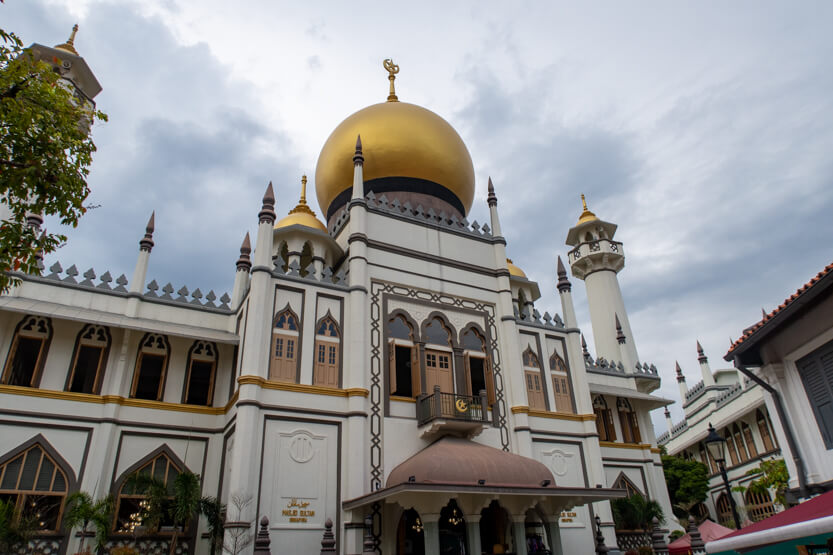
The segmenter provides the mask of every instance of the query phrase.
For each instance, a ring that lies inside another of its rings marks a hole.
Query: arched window
[[[741,426],[742,433],[749,453],[750,458],[757,457],[759,453],[757,447],[755,443],[751,429],[747,423],[743,422],[742,421]]]
[[[183,395],[183,402],[187,404],[202,405],[212,405],[213,393],[218,354],[216,344],[208,341],[196,341],[189,352],[188,370]]]
[[[728,429],[724,429],[723,434],[725,439],[731,462],[731,465],[734,466],[739,463],[739,457],[737,449],[732,435]]]
[[[60,530],[61,516],[69,482],[67,474],[41,444],[35,442],[18,453],[12,455],[0,464],[0,498],[14,505],[20,518],[34,521],[37,532],[56,532]]]
[[[440,391],[450,393],[455,392],[453,376],[451,331],[442,319],[438,317],[434,317],[425,324],[423,336],[426,342],[425,357],[425,372],[427,393],[432,393],[435,386],[439,386]]]
[[[329,313],[319,321],[316,327],[315,350],[315,362],[313,374],[313,385],[332,387],[339,387],[339,368],[340,332],[337,324]]]
[[[699,523],[710,517],[708,508],[704,503],[700,502],[695,505],[691,508],[689,512],[693,515],[698,523]]]
[[[425,555],[425,549],[424,526],[417,511],[412,508],[403,511],[397,528],[396,545],[396,555]]]
[[[131,390],[131,397],[150,400],[162,400],[169,352],[169,346],[167,337],[157,334],[147,333],[141,341],[135,369],[133,382]]]
[[[574,407],[571,392],[569,375],[566,363],[555,351],[551,356],[549,361],[553,385],[553,389],[555,404],[555,410],[559,412],[574,413]]]
[[[775,509],[770,495],[768,491],[756,493],[748,489],[745,494],[745,505],[747,510],[747,514],[750,520],[757,522],[775,514]]]
[[[757,424],[764,448],[764,452],[769,452],[775,449],[775,446],[773,441],[773,437],[771,433],[771,429],[768,425],[768,420],[759,408],[756,412],[756,418]]]
[[[418,350],[414,343],[414,331],[412,326],[403,315],[399,314],[389,319],[387,333],[388,333],[389,363],[388,373],[390,395],[394,396],[412,398],[417,396],[421,389],[418,359]]]
[[[529,408],[539,410],[546,410],[546,406],[545,395],[543,387],[540,362],[536,354],[532,351],[531,347],[528,346],[522,355]]]
[[[111,340],[109,329],[103,326],[89,324],[84,326],[78,335],[76,342],[75,351],[68,376],[66,389],[70,392],[99,394]]]
[[[623,442],[628,443],[641,443],[641,436],[638,424],[637,415],[633,409],[629,401],[625,398],[617,398],[617,409],[619,414],[620,424],[623,436]]]
[[[473,327],[464,328],[461,338],[461,344],[464,349],[464,357],[466,377],[467,393],[473,396],[479,396],[481,391],[486,391],[489,406],[494,405],[495,399],[494,382],[491,367],[487,353],[486,339],[478,330]]]
[[[302,248],[299,261],[300,267],[299,273],[301,277],[306,277],[310,273],[314,273],[313,258],[313,251],[309,242],[305,242]]]
[[[26,315],[18,325],[8,354],[2,382],[9,385],[29,387],[35,387],[39,385],[40,377],[45,361],[48,346],[52,333],[51,323],[49,319],[40,316]]]
[[[699,446],[701,462],[709,467],[711,473],[713,474],[717,472],[716,464],[712,457],[710,453],[705,447],[703,443],[700,443]]]
[[[612,487],[618,489],[625,489],[627,492],[627,497],[631,497],[637,495],[644,497],[645,496],[639,489],[624,473],[620,473]]]
[[[744,462],[750,458],[746,449],[740,429],[736,422],[732,427],[732,432],[734,440],[738,452],[739,458],[739,462]]]
[[[151,477],[166,485],[171,493],[174,481],[179,473],[183,472],[183,467],[175,462],[164,447],[155,454],[151,455],[147,461],[139,463],[138,468],[124,475],[119,486],[115,512],[116,518],[114,531],[118,533],[133,533],[136,527],[146,525],[142,520],[144,495],[132,478],[138,475],[143,475]],[[159,533],[172,533],[173,521],[166,506],[164,508],[162,517],[158,525]]]
[[[726,493],[721,493],[717,500],[716,506],[718,519],[718,523],[726,527],[733,528],[738,525],[733,520],[730,502]]]
[[[272,346],[270,360],[270,370],[269,375],[271,380],[297,383],[297,367],[299,339],[299,325],[298,318],[288,306],[284,310],[277,314],[274,321],[272,337]]]
[[[596,425],[600,441],[616,441],[616,435],[611,412],[607,405],[605,398],[601,395],[597,395],[593,401],[593,406],[596,417]]]

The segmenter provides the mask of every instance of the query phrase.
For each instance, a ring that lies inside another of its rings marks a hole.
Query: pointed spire
[[[495,194],[494,187],[490,176],[488,179],[488,194],[487,201],[489,206],[497,206],[497,198]]]
[[[589,354],[587,343],[583,333],[581,333],[581,343],[583,355],[586,359],[590,357],[590,352]]]
[[[262,208],[258,215],[260,223],[274,223],[276,216],[274,211],[275,197],[272,182],[270,181],[262,200]]]
[[[767,318],[767,314],[766,310],[762,307],[761,309],[762,313],[762,320],[766,320]]]
[[[558,277],[557,288],[559,292],[571,292],[571,283],[568,279],[566,269],[560,256],[560,254],[557,258],[557,275]]]
[[[69,52],[73,54],[78,55],[78,53],[74,47],[74,42],[78,29],[78,24],[75,24],[72,29],[70,36],[66,42],[55,46],[56,49],[60,49]]]
[[[588,222],[598,220],[595,214],[588,209],[584,193],[581,197],[583,208],[583,210],[578,221],[578,224],[582,224]]]
[[[623,330],[617,313],[614,313],[615,319],[615,325],[617,333],[616,337],[619,344],[623,344],[626,342],[626,338],[623,332]]]
[[[151,252],[154,245],[152,238],[153,233],[155,228],[155,211],[153,211],[148,222],[146,226],[146,232],[144,236],[139,243],[140,247],[140,251],[144,251]]]
[[[685,378],[682,372],[682,370],[678,362],[679,361],[675,361],[675,366],[677,381],[680,382],[684,382]]]
[[[697,345],[698,361],[702,364],[708,362],[708,359],[704,353],[704,350],[702,346],[699,341],[698,339],[697,341]]]
[[[236,263],[236,266],[238,271],[242,270],[249,271],[252,265],[250,256],[251,252],[251,246],[249,233],[247,232],[241,245],[240,250],[240,255]]]
[[[667,406],[666,406],[664,410],[664,414],[666,418],[671,418],[671,414],[670,411]]]
[[[360,133],[357,137],[356,145],[353,160],[355,164],[363,165],[364,160],[362,148]]]
[[[388,78],[390,82],[390,86],[389,95],[387,98],[387,102],[398,102],[398,98],[395,92],[394,82],[396,77],[399,71],[399,66],[393,63],[392,59],[388,58],[383,61],[383,66],[388,72]]]

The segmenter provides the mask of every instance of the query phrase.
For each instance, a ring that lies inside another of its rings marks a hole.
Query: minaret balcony
[[[603,238],[580,243],[574,248],[568,252],[568,258],[574,275],[582,280],[590,272],[601,269],[607,269],[617,272],[624,268],[624,252],[623,243]]]
[[[441,392],[439,386],[435,386],[431,394],[421,395],[417,398],[416,405],[417,422],[421,435],[425,439],[448,434],[469,437],[473,437],[479,434],[485,426],[493,424],[490,414],[487,395],[485,389],[477,396]]]

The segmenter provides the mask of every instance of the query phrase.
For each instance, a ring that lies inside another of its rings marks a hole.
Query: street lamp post
[[[726,440],[718,434],[709,422],[708,434],[704,442],[710,454],[717,464],[721,474],[726,490],[736,528],[740,529],[741,525],[736,506],[730,487],[725,465],[725,448]]]

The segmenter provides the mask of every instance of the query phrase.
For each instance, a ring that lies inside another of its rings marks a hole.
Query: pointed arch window
[[[416,397],[420,391],[420,377],[418,359],[418,351],[414,343],[414,328],[402,314],[397,314],[388,320],[388,327],[387,332],[388,336],[389,364],[388,368],[389,390],[391,396],[410,398]]]
[[[462,331],[461,344],[464,349],[464,359],[466,378],[467,394],[474,396],[479,396],[481,391],[486,391],[489,406],[493,405],[495,401],[494,381],[487,350],[485,337],[475,328],[470,326]]]
[[[740,429],[736,422],[732,427],[732,432],[735,444],[738,452],[739,458],[739,462],[744,462],[749,459],[749,455],[746,448]]]
[[[769,492],[765,490],[761,492],[754,492],[748,489],[745,494],[745,504],[748,516],[753,522],[757,522],[775,514],[775,509]]]
[[[742,432],[749,454],[750,458],[754,458],[758,456],[758,450],[753,437],[752,430],[746,422],[741,422],[741,428]]]
[[[637,495],[644,497],[644,494],[640,490],[624,473],[620,473],[612,487],[618,489],[625,489],[627,493],[627,497],[631,497]]]
[[[47,318],[33,315],[26,315],[19,323],[15,332],[4,369],[2,383],[10,385],[29,387],[38,387],[52,333],[51,321]]]
[[[529,408],[537,410],[546,410],[546,404],[542,378],[541,373],[541,366],[538,356],[532,351],[531,347],[528,346],[522,355]]]
[[[633,409],[628,399],[619,397],[617,400],[617,410],[619,414],[620,425],[623,436],[623,442],[628,443],[641,443],[641,436],[638,424],[637,414]]]
[[[768,420],[760,409],[756,410],[756,420],[757,424],[764,448],[764,452],[769,452],[775,449],[775,445],[773,441],[773,437],[771,433],[771,429],[768,424]]]
[[[199,340],[194,343],[189,352],[188,369],[183,396],[183,403],[188,404],[209,406],[212,404],[216,370],[218,355],[216,343]]]
[[[175,462],[166,452],[162,451],[153,456],[146,462],[140,464],[139,468],[123,476],[119,486],[115,512],[116,516],[114,531],[118,533],[133,533],[137,527],[147,525],[142,518],[144,510],[143,502],[146,496],[139,490],[133,477],[139,475],[151,477],[166,485],[172,500],[173,496],[173,484],[178,474],[183,471],[183,467]],[[169,513],[168,506],[163,506],[163,515],[158,524],[159,533],[172,533],[173,521]]]
[[[338,325],[329,313],[316,324],[315,352],[315,362],[313,374],[313,384],[329,387],[339,387],[340,335],[340,331]]]
[[[713,474],[717,472],[716,464],[712,457],[710,453],[705,447],[702,441],[699,445],[701,463],[708,465],[710,472]]]
[[[723,431],[723,434],[725,439],[731,462],[732,466],[738,465],[740,460],[739,457],[737,447],[733,438],[733,437],[728,428]]]
[[[452,334],[449,328],[441,318],[434,316],[424,327],[424,336],[426,344],[425,355],[425,361],[426,389],[428,393],[432,392],[435,386],[439,386],[441,391],[451,393],[455,391],[454,386],[452,356]]]
[[[82,393],[99,394],[111,342],[111,336],[108,327],[92,324],[88,324],[82,328],[78,335],[66,387],[67,391]]]
[[[575,413],[572,396],[569,373],[566,363],[555,351],[551,356],[549,361],[553,385],[553,389],[555,404],[555,410],[559,412]]]
[[[59,532],[62,513],[69,482],[67,475],[56,460],[38,443],[35,443],[18,454],[14,455],[0,465],[0,498],[13,504],[21,518],[32,519],[38,532]]]
[[[166,336],[152,333],[147,333],[142,339],[137,359],[133,382],[131,389],[131,398],[162,401],[169,354],[169,344]]]
[[[597,395],[593,401],[593,406],[596,417],[596,425],[600,441],[607,441],[611,442],[616,440],[616,433],[613,423],[612,414],[603,395]]]
[[[300,338],[300,331],[299,320],[293,311],[287,306],[283,311],[279,312],[275,318],[273,328],[269,375],[271,380],[296,383],[298,374],[297,370],[298,366]]]
[[[721,493],[717,500],[716,506],[718,519],[719,523],[724,526],[731,528],[733,528],[737,525],[733,520],[730,502],[726,493]]]

